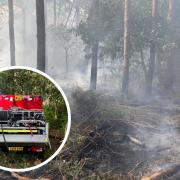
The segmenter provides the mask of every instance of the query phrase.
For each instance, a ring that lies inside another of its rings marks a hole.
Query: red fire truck
[[[51,146],[50,145],[49,140],[49,124],[45,120],[44,114],[42,106],[43,101],[41,96],[17,95],[0,95],[0,148],[5,149],[9,151],[18,151],[39,152],[43,152],[47,145]]]

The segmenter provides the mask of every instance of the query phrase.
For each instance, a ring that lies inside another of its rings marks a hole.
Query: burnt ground
[[[58,157],[55,158],[52,162],[45,166],[34,171],[18,174],[22,177],[30,177],[34,179],[40,178],[53,179],[140,179],[145,176],[149,176],[155,172],[164,171],[171,169],[170,173],[166,173],[166,176],[159,176],[155,179],[180,179],[179,171],[180,157],[179,147],[180,143],[180,107],[178,104],[168,100],[154,100],[147,102],[132,101],[128,102],[123,102],[120,97],[91,92],[92,91],[85,92],[78,90],[77,92],[73,93],[72,98],[73,99],[71,107],[72,111],[72,130],[68,142]],[[18,177],[6,172],[1,171],[1,179],[9,177],[18,179]]]

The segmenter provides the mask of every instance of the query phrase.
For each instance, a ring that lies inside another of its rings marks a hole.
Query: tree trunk
[[[141,49],[140,54],[142,67],[144,72],[145,82],[147,81],[147,70],[146,65],[144,60],[144,56],[143,49]]]
[[[96,42],[92,47],[92,57],[91,72],[90,87],[90,89],[94,90],[96,89],[97,79],[97,71],[98,55],[99,43],[97,40]]]
[[[167,22],[169,22],[171,24],[174,19],[173,17],[174,15],[173,10],[174,12],[174,0],[168,0],[168,13]]]
[[[54,0],[54,25],[56,28],[57,22],[57,9],[56,11],[57,7],[56,9],[57,3],[56,5],[56,0]]]
[[[46,40],[45,35],[46,37],[45,32],[45,23],[44,6],[44,0],[36,0],[36,8],[37,24],[37,69],[41,70],[41,71],[45,72],[46,65],[45,61],[46,62],[45,58],[46,56]]]
[[[93,39],[91,43],[91,53],[92,51],[91,60],[91,70],[90,85],[90,89],[95,90],[97,86],[97,69],[98,59],[99,43],[98,37],[94,34],[92,38]],[[93,0],[91,4],[91,7],[89,13],[88,21],[89,25],[92,29],[93,26],[95,32],[99,31],[98,30],[97,25],[99,21],[99,0]]]
[[[57,25],[59,25],[60,17],[61,12],[61,8],[62,4],[61,6],[62,2],[61,1],[63,0],[59,0],[58,4],[57,13]]]
[[[173,88],[174,80],[174,65],[175,57],[176,53],[175,40],[173,36],[174,32],[175,19],[174,10],[174,0],[169,0],[169,5],[168,16],[167,20],[169,24],[169,29],[170,35],[172,39],[172,46],[175,46],[173,47],[172,47],[170,51],[170,55],[167,62],[167,70],[168,76],[166,88],[169,90]]]
[[[65,27],[67,27],[68,23],[72,13],[75,0],[73,0],[70,8],[68,16],[65,23]]]
[[[48,25],[48,8],[47,10],[48,4],[47,5],[48,1],[49,0],[44,0],[44,8],[45,22],[45,29],[47,29]],[[46,42],[46,50],[45,54],[46,52],[45,64],[46,68],[45,66],[45,72],[48,73],[48,68],[49,64],[48,57],[48,48],[49,50],[48,46],[48,42]]]
[[[65,58],[66,68],[66,72],[67,74],[69,70],[68,63],[68,50],[69,49],[65,48]]]
[[[8,0],[9,12],[9,30],[10,46],[10,58],[11,66],[15,66],[16,65],[15,60],[15,43],[14,28],[14,11],[13,4],[13,0]]]
[[[154,42],[151,42],[150,49],[150,54],[149,63],[149,67],[147,79],[146,84],[146,96],[149,97],[152,95],[152,87],[154,74],[155,66],[156,47]]]
[[[22,16],[23,20],[23,30],[22,28],[23,36],[23,42],[25,45],[26,41],[26,9],[25,4],[22,11],[23,17]]]
[[[79,0],[76,0],[76,27],[78,27],[80,21],[79,18],[80,9],[79,8]]]
[[[161,68],[162,70],[161,63],[162,59],[163,51],[161,46],[157,46],[156,51],[156,55],[157,53],[156,58],[156,72],[159,83],[160,85],[161,77]]]
[[[128,94],[129,78],[129,47],[128,49],[129,43],[129,0],[125,0],[124,15],[124,66],[123,73],[122,88],[122,92],[123,96],[127,96]]]
[[[146,85],[146,97],[150,97],[152,94],[152,90],[154,74],[155,66],[156,49],[155,37],[154,37],[156,25],[156,20],[158,12],[158,0],[152,0],[152,39],[150,43],[150,51],[149,66],[148,75]]]

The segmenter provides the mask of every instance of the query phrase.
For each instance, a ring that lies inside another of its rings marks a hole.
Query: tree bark
[[[146,97],[151,97],[152,93],[153,80],[154,76],[155,66],[156,50],[156,46],[155,39],[154,35],[156,30],[156,20],[158,12],[158,0],[152,0],[152,39],[150,43],[150,51],[149,66],[148,75],[146,85]]]
[[[152,93],[152,87],[154,75],[155,65],[156,47],[154,42],[152,42],[150,46],[150,54],[149,63],[149,67],[147,79],[146,84],[146,95],[147,97],[151,97]]]
[[[124,66],[123,73],[122,88],[122,92],[123,96],[127,96],[128,94],[129,78],[129,46],[128,48],[129,44],[129,0],[125,0],[124,15]]]
[[[168,76],[166,88],[170,90],[171,89],[173,88],[174,80],[174,64],[176,53],[175,40],[173,35],[174,33],[175,18],[174,15],[175,17],[174,10],[174,0],[170,0],[168,1],[169,3],[168,17],[167,20],[169,25],[169,29],[170,35],[172,39],[172,46],[175,46],[173,47],[172,47],[170,51],[170,55],[167,62],[167,70]]]
[[[23,42],[25,45],[26,41],[26,8],[24,4],[22,11],[23,17],[23,30],[22,28],[23,36]]]
[[[142,49],[141,48],[140,54],[142,67],[144,72],[145,79],[145,83],[147,80],[147,70],[146,65],[144,59],[144,54]]]
[[[46,64],[46,43],[45,26],[45,22],[44,5],[44,0],[36,0],[36,8],[37,24],[37,69],[41,70],[41,71],[45,72]]]
[[[66,68],[66,72],[67,74],[69,70],[68,63],[68,49],[67,48],[63,49],[65,50],[65,60]]]
[[[10,47],[10,62],[11,66],[15,66],[16,65],[15,60],[15,42],[14,27],[14,11],[13,4],[13,0],[8,0],[9,12],[9,31]]]
[[[65,27],[67,27],[69,20],[70,19],[73,8],[75,0],[73,0],[70,8],[68,16],[66,20]]]
[[[98,36],[94,32],[94,34],[91,41],[92,41],[90,45],[91,47],[91,53],[92,51],[91,60],[91,71],[90,84],[90,88],[91,90],[95,90],[97,86],[97,71],[98,57],[99,47],[99,43]],[[99,0],[92,0],[91,8],[90,9],[88,21],[89,25],[92,29],[93,26],[95,32],[97,32],[99,29],[97,28],[97,24],[99,21]]]
[[[156,55],[157,53],[156,58],[156,66],[155,64],[156,68],[156,72],[159,83],[160,83],[161,79],[161,68],[162,70],[161,63],[163,54],[163,50],[161,46],[159,46],[161,45],[157,46],[156,51]]]
[[[97,79],[97,68],[98,60],[98,56],[99,42],[97,41],[92,47],[92,57],[91,72],[90,87],[91,90],[95,90],[96,89]]]
[[[45,29],[47,29],[48,25],[48,8],[47,10],[48,4],[48,0],[44,0],[44,9],[45,23]],[[48,68],[49,64],[48,57],[48,50],[49,50],[48,46],[48,42],[46,42],[45,46],[46,44],[46,50],[45,55],[46,53],[45,64],[45,72],[48,73]]]
[[[79,0],[76,0],[76,27],[78,27],[80,21],[79,18],[80,9],[79,6]]]
[[[60,18],[61,10],[61,4],[62,4],[61,0],[59,0],[58,4],[57,13],[57,25],[59,25]]]
[[[172,22],[174,18],[173,19],[174,13],[173,14],[174,6],[174,0],[168,0],[168,13],[167,22],[172,23]]]
[[[56,28],[57,24],[57,9],[56,11],[57,7],[56,9],[57,5],[56,0],[54,0],[54,25]]]

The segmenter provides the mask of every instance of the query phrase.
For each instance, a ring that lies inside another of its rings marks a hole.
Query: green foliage
[[[120,27],[117,23],[118,20],[120,22],[121,17],[122,9],[117,6],[122,4],[122,3],[116,0],[110,1],[104,0],[106,1],[97,0],[93,0],[91,3],[91,8],[89,9],[88,16],[86,20],[80,23],[79,27],[77,29],[78,34],[82,37],[83,41],[88,45],[90,45],[94,43],[97,40],[101,42],[103,42],[106,36],[110,33],[114,33],[114,31],[119,31]]]
[[[60,104],[56,107],[58,109],[55,109],[55,107],[51,106],[44,106],[43,108],[45,112],[45,115],[46,119],[50,124],[50,128],[55,129],[60,129],[60,132],[65,132],[66,128],[67,119],[68,117],[66,108],[61,104]],[[56,123],[58,122],[57,121],[59,122],[58,119],[59,121],[60,119],[60,123]]]
[[[102,44],[100,55],[103,59],[104,56],[108,56],[115,60],[118,56],[122,57],[123,53],[123,35],[124,27],[123,29],[124,18],[124,5],[123,0],[95,0],[91,2],[93,9],[91,8],[89,9],[87,19],[81,22],[77,30],[78,33],[87,45],[91,45],[94,41],[99,40]],[[153,32],[151,26],[152,1],[139,0],[131,2],[129,19],[130,39],[129,49],[130,51],[130,58],[136,52],[138,52],[143,49],[145,50],[148,48],[151,41],[154,40],[162,46],[168,43],[169,33],[168,25],[167,21],[168,11],[168,2],[167,0],[159,2],[158,15],[156,19],[156,28]],[[178,2],[176,1],[178,9]],[[179,16],[176,15],[177,20]],[[176,22],[180,22],[180,21],[176,20]],[[178,36],[179,33],[175,34]]]

